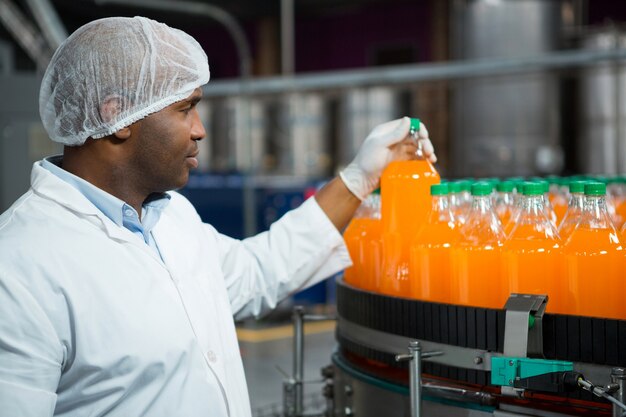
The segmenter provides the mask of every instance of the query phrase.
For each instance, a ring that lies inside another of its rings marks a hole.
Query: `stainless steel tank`
[[[453,84],[451,154],[449,171],[452,175],[465,176],[496,176],[541,174],[559,171],[562,163],[562,151],[559,145],[559,123],[558,84],[554,75],[547,73],[532,73],[512,76],[468,79]],[[451,25],[452,57],[456,59],[500,58],[539,55],[555,50],[559,44],[561,23],[560,2],[540,0],[459,0],[454,2]]]
[[[277,120],[278,126],[270,132],[270,140],[273,141],[277,164],[277,174],[313,178],[325,177],[329,175],[332,165],[332,159],[330,151],[330,134],[328,109],[324,98],[318,94],[291,93],[284,96],[280,102]]]
[[[235,171],[252,174],[264,173],[267,150],[266,140],[268,125],[265,115],[265,106],[261,99],[241,96],[233,96],[222,99],[211,101],[210,124],[207,133],[210,149],[205,151],[210,157],[210,161],[204,168],[217,172],[228,172]]]
[[[617,174],[626,172],[626,63],[622,62],[602,63],[582,70],[580,81],[580,134],[577,146],[578,163],[583,172],[597,174]],[[587,49],[604,50],[619,48],[626,48],[626,34],[614,28],[607,28],[587,35],[582,42],[582,47]]]

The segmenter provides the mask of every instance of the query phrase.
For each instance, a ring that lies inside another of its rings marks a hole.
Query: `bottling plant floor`
[[[290,311],[286,311],[273,318],[256,321],[248,321],[238,324],[237,331],[250,397],[253,417],[273,417],[282,415],[282,387],[285,377],[278,368],[290,376],[293,371],[293,327],[290,320]],[[304,381],[320,381],[304,385],[304,394],[305,410],[310,411],[322,410],[325,406],[322,389],[320,369],[330,363],[332,353],[336,344],[334,335],[335,321],[305,322],[304,361]],[[325,307],[307,308],[305,313],[325,313]]]

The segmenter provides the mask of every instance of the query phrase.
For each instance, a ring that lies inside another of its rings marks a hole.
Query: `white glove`
[[[346,186],[358,199],[364,200],[374,189],[378,188],[382,172],[391,161],[399,160],[414,159],[416,147],[411,139],[407,143],[411,148],[410,158],[405,152],[401,152],[396,145],[406,139],[410,129],[410,121],[409,117],[405,117],[376,126],[364,141],[355,158],[339,175]],[[428,132],[424,124],[420,122],[420,128],[418,135],[424,157],[434,163],[437,159],[434,153],[434,148],[428,137]]]

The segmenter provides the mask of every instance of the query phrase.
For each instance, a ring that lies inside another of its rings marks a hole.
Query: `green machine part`
[[[491,357],[491,381],[492,385],[505,386],[513,387],[516,380],[522,380],[543,375],[573,371],[573,362],[550,360],[526,358],[500,357]]]

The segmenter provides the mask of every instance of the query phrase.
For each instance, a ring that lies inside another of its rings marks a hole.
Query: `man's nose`
[[[206,136],[206,132],[196,107],[193,111],[193,118],[191,130],[191,140],[201,140]]]

